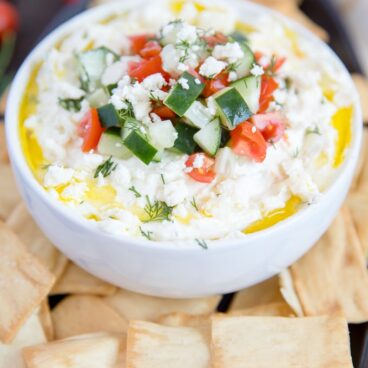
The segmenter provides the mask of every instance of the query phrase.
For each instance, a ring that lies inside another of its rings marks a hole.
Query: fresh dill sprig
[[[161,103],[161,101],[159,97],[154,95],[152,91],[150,91],[150,100],[153,102]]]
[[[143,227],[139,227],[139,229],[142,235],[143,236],[148,240],[152,240],[152,234],[154,234],[150,231],[145,231],[141,228]]]
[[[128,190],[134,193],[135,197],[137,198],[141,198],[142,196],[136,189],[133,185],[132,188],[131,186]]]
[[[195,197],[193,197],[192,201],[190,203],[194,208],[195,210],[199,212],[199,209],[197,205]]]
[[[75,112],[79,112],[81,109],[81,102],[83,101],[84,97],[82,97],[78,99],[67,98],[65,99],[59,98],[58,101],[59,105],[63,108],[68,111]]]
[[[127,108],[119,110],[118,113],[119,117],[123,120],[125,120],[129,118],[134,118],[134,110],[132,105],[131,102],[127,101],[124,101],[127,106]]]
[[[225,68],[225,72],[229,72],[227,73],[233,72],[237,70],[240,64],[239,62],[235,62],[228,64],[229,65]]]
[[[307,128],[306,131],[306,135],[314,134],[319,135],[321,135],[322,134],[318,126],[313,127],[315,128]]]
[[[112,156],[110,156],[107,160],[97,167],[96,172],[95,170],[94,178],[98,178],[98,177],[100,173],[105,177],[109,176],[117,167],[119,165],[112,160]]]
[[[275,74],[275,69],[276,59],[275,55],[272,55],[270,63],[264,71],[264,74],[268,76],[273,77]]]
[[[201,239],[195,239],[195,240],[200,247],[206,250],[208,250],[208,246],[205,240]]]
[[[181,41],[175,44],[175,48],[179,50],[181,50],[185,53],[179,58],[179,62],[181,63],[184,63],[187,59],[189,55],[190,45],[190,44],[188,41],[184,40]]]
[[[151,202],[148,196],[146,196],[147,203],[145,207],[144,206],[144,211],[147,215],[149,219],[142,221],[145,222],[157,222],[166,221],[164,220],[170,221],[170,219],[173,209],[173,207],[168,206],[165,202],[159,201],[157,201]]]
[[[165,185],[166,183],[164,176],[165,175],[161,173],[161,175],[160,173],[162,183]]]

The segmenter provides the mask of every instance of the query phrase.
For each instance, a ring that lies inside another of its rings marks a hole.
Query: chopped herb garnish
[[[137,189],[133,186],[129,188],[129,191],[133,192],[136,198],[140,198],[143,196],[136,190]]]
[[[110,156],[107,160],[97,167],[96,171],[95,172],[94,178],[98,178],[98,177],[100,173],[105,177],[109,176],[117,167],[119,165],[112,160],[112,156]]]
[[[124,102],[127,106],[127,108],[126,109],[122,109],[118,111],[119,117],[123,120],[125,120],[129,118],[134,118],[134,110],[132,105],[131,102],[127,101],[124,101]]]
[[[264,71],[264,74],[271,77],[275,75],[275,69],[276,59],[275,55],[272,55],[270,63]]]
[[[150,91],[150,99],[151,101],[161,103],[161,101],[159,97],[154,95],[152,91]]]
[[[299,154],[300,151],[298,147],[297,147],[293,153],[292,156],[292,158],[297,158]]]
[[[44,170],[48,170],[48,168],[52,165],[50,164],[46,164],[41,167],[43,171]]]
[[[194,208],[195,210],[199,212],[199,211],[196,201],[195,197],[193,197],[192,201],[190,203]]]
[[[200,247],[206,250],[208,249],[208,245],[207,245],[206,241],[205,241],[201,239],[195,239],[195,240]]]
[[[228,64],[229,65],[225,68],[225,72],[229,72],[227,73],[233,72],[237,70],[239,66],[239,62],[235,62]]]
[[[146,196],[147,202],[146,207],[145,205],[144,210],[148,217],[148,219],[143,221],[144,222],[157,222],[166,221],[164,220],[170,221],[170,218],[172,213],[173,207],[168,206],[165,202],[159,201],[155,201],[152,203],[149,198],[150,197]]]
[[[178,49],[183,51],[183,55],[179,58],[179,62],[182,63],[184,63],[187,59],[189,55],[189,53],[190,45],[188,41],[187,41],[184,40],[177,43],[176,43],[175,47]]]
[[[285,86],[286,90],[290,90],[292,85],[292,79],[290,77],[286,77],[284,83],[285,81]]]
[[[82,97],[78,99],[73,99],[69,98],[65,99],[59,98],[58,101],[60,106],[66,110],[73,112],[79,112],[81,109],[81,102],[83,101],[84,97]]]
[[[146,240],[152,240],[152,238],[151,238],[153,233],[151,231],[147,231],[147,232],[142,229],[142,227],[139,227],[140,231],[143,237],[144,236],[146,238],[148,239]]]
[[[321,135],[321,132],[318,126],[313,127],[315,128],[307,128],[306,131],[306,135],[314,134],[319,135]]]
[[[159,175],[161,176],[162,183],[165,185],[166,184],[164,176],[164,174]]]

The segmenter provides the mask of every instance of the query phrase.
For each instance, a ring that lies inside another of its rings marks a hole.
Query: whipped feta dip
[[[315,204],[334,180],[347,148],[353,102],[347,78],[325,49],[296,33],[280,19],[271,15],[262,15],[246,24],[242,22],[228,4],[203,1],[203,7],[194,6],[196,2],[159,1],[150,3],[143,9],[134,9],[104,20],[85,25],[66,36],[45,55],[34,80],[38,103],[22,124],[31,139],[28,146],[36,145],[42,153],[35,175],[48,193],[106,233],[156,241],[195,240],[202,246],[206,240],[245,238],[248,233],[266,228],[273,214],[283,212],[285,219],[301,208]],[[194,90],[199,92],[185,112],[186,97],[174,100],[176,92],[191,94]],[[223,106],[221,97],[228,93],[230,105]],[[246,108],[240,109],[235,99],[239,97]],[[90,129],[99,120],[99,131]],[[232,107],[236,110],[234,114],[225,115]]]

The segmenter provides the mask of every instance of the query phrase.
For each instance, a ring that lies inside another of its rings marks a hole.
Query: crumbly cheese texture
[[[128,62],[137,60],[136,56],[130,56],[128,34],[141,34],[144,30],[157,33],[164,24],[178,17],[189,23],[179,29],[174,22],[160,30],[167,43],[161,54],[164,70],[177,77],[187,70],[199,67],[199,74],[208,78],[222,71],[230,64],[235,63],[243,57],[244,53],[237,43],[219,44],[200,66],[199,31],[211,34],[216,30],[230,33],[234,31],[238,22],[234,12],[225,4],[213,6],[207,1],[202,8],[189,1],[174,12],[167,2],[148,4],[144,9],[134,10],[107,22],[91,24],[66,37],[47,54],[37,79],[39,91],[37,111],[27,121],[27,128],[34,131],[46,160],[51,163],[45,170],[43,185],[50,194],[105,232],[160,241],[235,239],[245,237],[244,229],[270,212],[283,207],[291,196],[299,197],[305,205],[315,203],[334,178],[335,172],[332,166],[336,148],[336,132],[330,122],[338,108],[348,105],[351,98],[345,88],[346,79],[325,51],[300,37],[295,41],[287,27],[278,20],[266,15],[252,20],[253,31],[247,35],[251,48],[262,52],[269,57],[273,54],[285,56],[286,61],[276,78],[280,86],[270,107],[272,111],[281,110],[287,118],[286,137],[269,147],[265,161],[258,163],[249,158],[236,155],[229,147],[222,148],[217,152],[215,165],[216,179],[210,184],[199,183],[189,177],[186,165],[187,155],[166,152],[159,161],[146,165],[134,156],[125,160],[113,158],[116,168],[107,177],[95,176],[96,168],[109,158],[94,151],[87,153],[81,151],[82,141],[77,132],[78,125],[90,107],[88,99],[82,99],[80,111],[74,112],[63,109],[58,102],[60,98],[83,98],[86,92],[81,89],[74,54],[92,47],[106,46],[121,56],[118,61],[108,60],[102,79],[104,85],[117,84],[109,101],[119,110],[131,105],[136,118],[144,123],[143,133],[149,133],[153,138],[165,129],[167,138],[162,148],[172,148],[177,137],[171,121],[162,119],[152,112],[152,98],[162,102],[168,94],[163,87],[171,88],[175,81],[167,82],[160,73],[152,75],[139,84],[127,76]],[[170,220],[148,222],[144,221],[148,201],[164,203],[172,209]],[[265,72],[261,61],[250,70],[253,75],[261,75]],[[217,115],[213,99],[209,98],[207,104],[208,114]],[[329,88],[333,90],[333,99],[327,99],[324,84],[326,80],[330,81]],[[188,81],[181,77],[178,81],[184,90],[188,88]],[[200,155],[193,164],[193,168],[202,166]],[[175,47],[178,43],[187,47]]]

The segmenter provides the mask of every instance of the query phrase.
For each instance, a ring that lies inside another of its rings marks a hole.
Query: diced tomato
[[[78,135],[83,138],[82,151],[87,152],[96,148],[98,144],[102,134],[104,130],[101,125],[98,114],[97,109],[91,108],[87,113],[80,123],[78,130]]]
[[[216,32],[214,35],[210,36],[205,36],[204,39],[207,42],[208,46],[213,47],[219,44],[226,44],[228,40],[228,37],[222,33],[220,32]]]
[[[190,156],[185,163],[186,167],[190,169],[187,174],[196,181],[203,183],[211,183],[215,179],[216,175],[214,168],[215,163],[214,159],[208,156],[203,153],[195,153]],[[198,160],[201,164],[201,167],[197,167]]]
[[[272,70],[269,70],[269,73],[276,73],[282,66],[285,62],[286,61],[286,57],[280,57],[273,55],[273,63]],[[271,69],[270,68],[270,64],[262,65],[260,63],[260,61],[264,55],[262,52],[258,51],[257,50],[254,54],[256,62],[262,66],[265,70]]]
[[[17,31],[19,24],[19,17],[18,12],[15,6],[12,4],[6,1],[0,0],[0,41],[5,34]]]
[[[267,142],[274,143],[280,140],[284,136],[285,130],[285,120],[282,115],[278,112],[272,112],[274,113],[258,114],[252,116],[251,120],[256,127],[260,130],[264,138]]]
[[[168,119],[175,118],[176,114],[170,109],[166,106],[162,105],[162,106],[155,107],[151,112],[157,114],[160,118],[164,119]]]
[[[278,84],[273,77],[267,75],[263,75],[261,81],[261,91],[260,96],[259,113],[263,113],[266,112],[270,104],[273,100],[273,94],[277,89],[278,88]]]
[[[161,53],[162,48],[158,42],[156,41],[150,41],[148,42],[147,42],[139,52],[139,53],[143,58],[147,59],[153,57]]]
[[[261,162],[265,160],[267,149],[267,144],[262,134],[254,125],[247,121],[245,121],[239,125],[233,130],[230,132],[231,138],[231,147],[235,153],[241,156],[247,156],[253,159],[257,162]]]
[[[139,62],[129,62],[128,67],[128,72],[129,76],[136,79],[141,82],[147,77],[153,74],[157,73],[161,73],[167,81],[171,76],[162,69],[162,61],[160,55],[157,55],[147,60],[146,59]]]
[[[144,47],[147,42],[153,38],[154,38],[154,34],[142,34],[140,35],[133,35],[128,37],[131,42],[131,50],[134,54],[138,54],[143,47]]]
[[[223,89],[229,85],[229,81],[228,80],[229,74],[225,72],[223,72],[211,79],[205,81],[205,87],[202,93],[204,97],[208,97]]]
[[[282,66],[285,62],[286,61],[286,57],[278,57],[274,62],[273,71],[274,73],[278,71]]]

